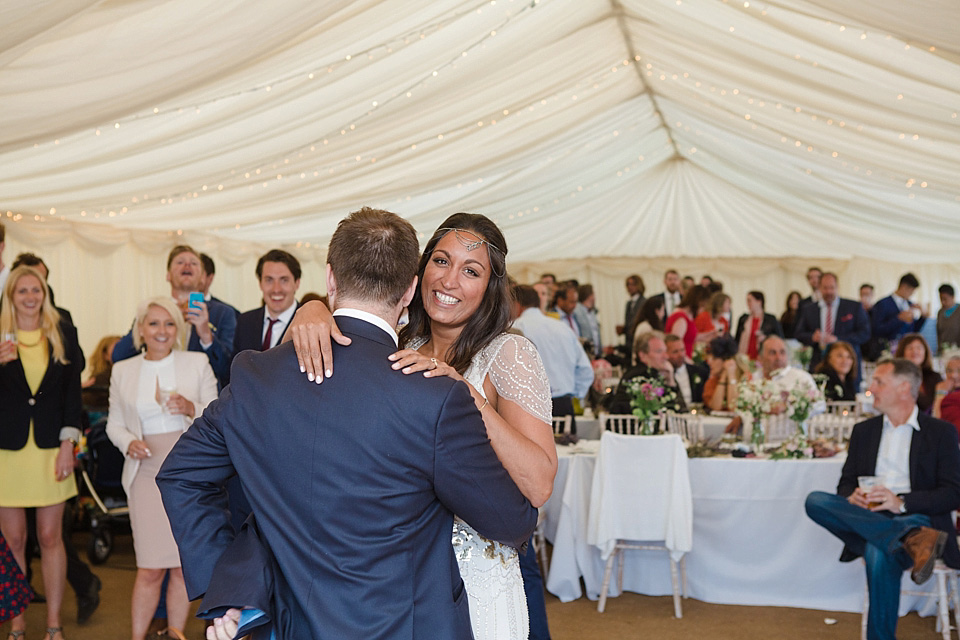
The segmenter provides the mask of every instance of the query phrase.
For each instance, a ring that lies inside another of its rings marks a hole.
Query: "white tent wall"
[[[50,284],[54,288],[57,304],[70,310],[78,327],[82,348],[89,355],[102,335],[125,333],[129,329],[138,303],[148,297],[169,294],[165,266],[167,253],[175,244],[188,243],[209,254],[217,264],[217,274],[210,292],[244,311],[260,305],[260,292],[254,275],[257,259],[269,246],[245,254],[200,236],[165,234],[138,242],[129,241],[110,247],[85,245],[75,233],[58,240],[21,234],[22,226],[8,226],[4,259],[8,264],[23,250],[39,254],[50,267]],[[812,264],[839,274],[841,296],[857,299],[859,286],[865,282],[875,285],[877,300],[894,290],[901,275],[911,270],[921,282],[916,298],[935,314],[939,307],[937,288],[947,282],[960,290],[960,263],[940,264],[905,264],[866,258],[848,260],[797,258],[589,258],[536,262],[508,260],[509,274],[522,283],[535,283],[543,272],[553,273],[560,279],[574,278],[595,287],[604,344],[616,344],[615,325],[622,323],[626,295],[623,281],[634,272],[643,278],[648,296],[662,291],[663,272],[669,267],[698,280],[705,273],[724,283],[724,291],[732,296],[734,319],[745,311],[745,294],[752,289],[765,293],[767,310],[779,317],[791,289],[808,295],[805,272]],[[303,272],[299,295],[310,291],[325,294],[323,271],[324,254],[314,249],[290,247],[302,262]]]

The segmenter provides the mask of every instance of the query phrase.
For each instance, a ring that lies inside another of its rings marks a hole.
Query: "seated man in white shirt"
[[[766,337],[760,346],[758,361],[761,367],[753,376],[754,380],[766,379],[772,383],[776,390],[788,392],[797,387],[816,390],[817,386],[811,375],[802,369],[790,367],[788,363],[787,347],[783,339],[775,335],[771,335]],[[810,416],[826,412],[826,402],[822,398],[815,403],[811,409]],[[782,410],[773,413],[780,413]]]
[[[920,585],[930,577],[936,560],[942,555],[946,565],[960,569],[960,558],[951,511],[960,508],[960,454],[956,429],[949,423],[919,414],[916,401],[922,378],[919,366],[901,358],[883,360],[877,367],[870,386],[875,408],[883,414],[857,424],[852,434],[836,495],[818,491],[810,494],[805,502],[807,515],[845,543],[840,560],[846,562],[862,556],[866,564],[869,588],[868,640],[894,640],[898,618],[901,577],[904,569],[911,569],[911,578]],[[875,476],[881,483],[866,491],[858,487],[860,476]]]

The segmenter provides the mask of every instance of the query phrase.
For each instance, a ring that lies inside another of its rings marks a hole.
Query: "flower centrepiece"
[[[638,377],[630,381],[631,404],[632,414],[639,419],[641,426],[641,435],[650,435],[652,431],[650,420],[665,410],[677,410],[679,406],[675,392],[666,386],[663,380],[659,378]]]

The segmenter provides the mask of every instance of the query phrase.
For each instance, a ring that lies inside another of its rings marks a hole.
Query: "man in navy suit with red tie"
[[[219,620],[216,629],[225,631],[224,612],[230,622],[254,615],[249,608],[264,611],[267,624],[252,630],[256,639],[466,640],[472,637],[468,600],[451,543],[454,512],[486,537],[520,548],[535,529],[538,514],[512,481],[489,444],[483,419],[464,382],[445,377],[408,376],[393,370],[388,356],[397,350],[396,322],[416,291],[419,243],[412,225],[394,214],[364,208],[340,222],[329,246],[327,270],[328,293],[342,333],[352,341],[349,349],[333,345],[338,374],[317,385],[301,376],[292,342],[261,353],[249,351],[239,354],[232,368],[232,382],[181,438],[156,477],[180,550],[190,599],[205,596],[200,610]],[[235,538],[225,510],[222,484],[236,471],[255,512]]]
[[[233,356],[244,350],[264,351],[280,343],[299,305],[295,296],[300,284],[301,274],[301,267],[296,257],[284,250],[274,249],[261,256],[256,267],[256,273],[264,305],[241,314],[238,319],[234,342]]]
[[[838,281],[836,274],[829,272],[821,274],[820,283],[820,301],[809,303],[800,307],[794,337],[802,343],[814,347],[810,367],[811,372],[821,360],[823,351],[827,345],[840,340],[850,343],[856,352],[858,361],[854,366],[859,378],[859,361],[861,357],[860,348],[871,336],[870,322],[860,302],[837,297]]]

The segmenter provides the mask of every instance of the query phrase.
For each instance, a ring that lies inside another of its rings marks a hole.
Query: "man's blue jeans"
[[[851,504],[844,497],[823,492],[812,492],[806,499],[806,512],[811,519],[838,537],[854,553],[863,556],[866,564],[866,574],[869,593],[869,608],[867,636],[868,640],[894,640],[897,625],[902,572],[912,566],[912,561],[902,546],[902,539],[910,530],[923,526],[930,526],[930,517],[920,514],[894,516],[888,512],[872,512],[867,509]]]

